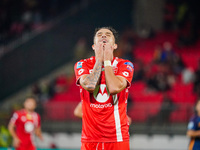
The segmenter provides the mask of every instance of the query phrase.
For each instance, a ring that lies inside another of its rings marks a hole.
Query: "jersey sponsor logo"
[[[78,62],[77,65],[77,69],[82,68],[82,63],[84,62]]]
[[[91,103],[90,106],[90,107],[95,108],[105,108],[112,107],[112,104],[111,103],[105,104],[95,104]]]
[[[84,69],[80,69],[78,72],[78,75],[81,75],[83,73]]]
[[[34,129],[34,124],[31,122],[29,121],[25,123],[24,128],[25,126],[25,131],[29,133],[33,131]]]
[[[122,74],[126,77],[130,76],[128,75],[130,74],[126,71],[122,72]]]
[[[130,62],[126,62],[123,64],[130,66],[134,69],[134,65]]]
[[[109,95],[105,84],[100,84],[100,86],[96,86],[96,88],[93,95],[96,100],[97,101],[101,103],[102,103],[106,102],[109,98],[110,95]]]

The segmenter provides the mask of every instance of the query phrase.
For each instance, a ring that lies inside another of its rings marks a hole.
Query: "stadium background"
[[[74,109],[80,100],[78,87],[75,84],[73,65],[77,60],[91,56],[93,52],[91,48],[94,28],[104,26],[111,26],[118,30],[120,35],[118,43],[120,45],[115,55],[131,60],[135,66],[135,73],[129,97],[128,115],[132,118],[132,123],[130,127],[130,141],[131,149],[138,150],[186,150],[190,139],[186,137],[187,124],[193,113],[195,102],[199,97],[200,89],[199,70],[200,66],[199,15],[199,2],[196,0],[185,1],[179,0],[123,0],[72,0],[68,1],[60,0],[32,0],[28,1],[22,0],[6,0],[0,2],[0,10],[1,14],[0,23],[0,124],[0,149],[11,149],[11,139],[7,130],[7,124],[14,110],[22,108],[22,103],[25,97],[33,94],[38,97],[38,105],[37,112],[41,114],[42,118],[42,128],[45,139],[42,143],[36,138],[35,140],[36,144],[39,149],[80,149],[81,119],[76,118],[73,114]],[[172,100],[172,104],[164,114],[160,112],[163,100],[166,95]],[[165,57],[168,53],[163,49],[171,47],[170,56],[173,55],[173,59],[167,60]]]

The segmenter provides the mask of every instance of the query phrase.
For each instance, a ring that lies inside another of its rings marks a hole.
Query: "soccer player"
[[[82,107],[82,125],[81,150],[130,150],[129,141],[129,123],[127,115],[127,108],[128,88],[130,87],[133,75],[134,70],[134,66],[130,61],[118,58],[113,56],[114,50],[118,48],[116,43],[117,31],[110,27],[103,27],[95,29],[94,40],[94,44],[92,45],[95,55],[89,58],[81,60],[76,63],[74,67],[75,73],[76,75],[77,85],[80,85],[80,91]]]
[[[189,145],[189,150],[199,150],[200,148],[200,99],[199,99],[196,104],[195,109],[196,114],[191,118],[189,123],[188,124],[187,137],[188,135],[191,139]]]
[[[41,131],[41,123],[39,114],[34,111],[36,107],[36,102],[35,98],[31,97],[29,97],[25,99],[24,104],[24,109],[19,110],[14,113],[9,123],[8,128],[13,138],[13,145],[16,149],[17,150],[36,150],[36,149],[33,143],[33,134],[35,131],[35,134],[40,138],[38,139],[43,140],[43,137]]]

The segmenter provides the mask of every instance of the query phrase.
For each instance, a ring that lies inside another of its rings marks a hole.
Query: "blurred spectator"
[[[185,84],[192,83],[193,82],[195,77],[194,72],[192,68],[185,68],[182,72],[182,82]]]
[[[176,75],[180,74],[185,67],[185,66],[183,62],[181,57],[175,52],[171,43],[166,41],[166,42],[163,43],[163,49],[162,46],[159,44],[157,45],[154,51],[154,55],[153,62],[158,63],[156,64],[164,63],[168,64],[172,71],[172,73],[176,74]]]
[[[161,73],[158,73],[156,74],[149,79],[147,83],[151,90],[162,91],[166,91],[170,89],[170,87],[167,81],[167,76],[165,74]]]
[[[158,120],[159,124],[168,124],[171,122],[169,121],[171,113],[174,111],[175,107],[175,106],[171,98],[166,94],[164,94],[163,97],[163,99],[160,110],[158,113]]]
[[[139,81],[144,80],[145,72],[145,67],[143,66],[145,66],[142,60],[138,59],[135,61],[134,62],[134,66],[135,70],[134,71],[134,75],[133,80],[135,81]]]
[[[152,116],[149,117],[147,123],[147,125],[151,126],[154,122],[155,123],[159,125],[169,125],[170,123],[170,117],[171,113],[175,110],[176,107],[173,102],[171,98],[171,96],[170,98],[167,94],[163,94],[163,98],[162,103],[160,109],[156,115]]]
[[[162,63],[158,64],[152,63],[151,67],[150,65],[150,70],[146,72],[146,81],[148,88],[148,90],[159,91],[165,91],[170,90],[171,87],[173,83],[174,78],[173,74],[171,74],[169,65],[166,63]]]
[[[185,25],[188,20],[188,16],[189,14],[188,13],[189,9],[188,2],[185,0],[181,1],[180,2],[180,3],[177,8],[177,12],[176,17],[177,24],[179,29],[182,29]]]
[[[164,29],[167,30],[172,30],[174,28],[175,16],[176,9],[174,4],[172,0],[166,0],[164,8]]]
[[[199,20],[199,16],[200,10],[199,12],[199,7],[198,7],[200,3],[199,2],[194,0],[189,1],[183,0],[185,1],[180,1],[180,5],[178,6],[177,15],[177,22],[179,34],[178,41],[178,46],[185,46],[195,44],[199,36],[199,33],[198,33],[200,21]]]
[[[161,53],[160,62],[162,62],[171,63],[175,54],[173,47],[171,43],[166,41],[166,42],[163,43],[163,48]]]
[[[158,63],[160,63],[162,50],[162,45],[161,44],[157,44],[154,50],[153,58],[153,62]]]
[[[178,75],[184,70],[185,66],[185,65],[181,57],[176,53],[175,52],[173,59],[171,63],[171,67],[173,71],[176,75]]]
[[[139,30],[138,31],[138,36],[143,39],[153,38],[155,36],[155,32],[151,26],[146,24],[142,24],[144,25],[141,25]]]

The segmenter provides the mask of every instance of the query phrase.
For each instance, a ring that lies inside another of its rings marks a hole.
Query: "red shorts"
[[[125,141],[121,142],[104,142],[106,143],[102,142],[94,142],[88,143],[90,142],[85,143],[87,142],[82,142],[81,146],[81,150],[130,150],[129,141]]]

